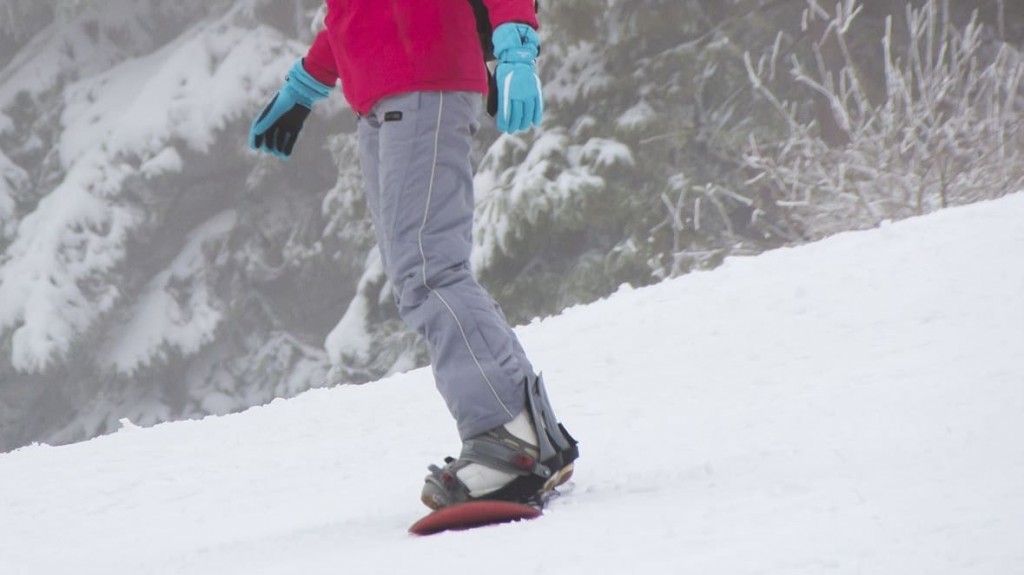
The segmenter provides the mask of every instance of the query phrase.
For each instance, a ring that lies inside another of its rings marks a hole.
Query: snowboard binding
[[[527,406],[536,432],[538,446],[531,445],[510,433],[502,426],[465,441],[458,459],[447,457],[443,468],[431,464],[422,495],[423,503],[434,510],[470,501],[493,500],[523,503],[542,508],[547,497],[556,487],[565,483],[572,476],[575,461],[579,455],[577,442],[557,420],[547,396],[542,377],[534,376],[526,379]],[[472,462],[514,475],[514,479],[496,491],[474,498],[467,487],[457,476],[458,471]]]

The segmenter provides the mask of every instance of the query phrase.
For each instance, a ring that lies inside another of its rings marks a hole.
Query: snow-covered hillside
[[[66,447],[35,446],[0,456],[0,572],[9,575],[144,573],[461,573],[731,573],[1024,574],[1024,193],[753,258],[733,260],[714,272],[695,274],[640,290],[624,289],[607,300],[520,329],[525,346],[544,370],[558,412],[581,442],[582,455],[575,480],[539,521],[419,539],[404,529],[423,512],[417,496],[426,465],[459,448],[454,429],[424,369],[364,386],[319,390],[234,415],[140,429],[128,423],[117,434]]]

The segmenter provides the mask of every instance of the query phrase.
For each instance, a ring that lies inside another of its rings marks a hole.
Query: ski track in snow
[[[1024,240],[1024,193],[728,263],[720,268],[637,290],[626,288],[605,300],[518,329],[526,348],[545,375],[557,412],[582,445],[576,478],[538,521],[421,538],[404,532],[424,511],[417,500],[426,465],[458,450],[457,435],[426,369],[363,386],[318,390],[239,414],[141,429],[130,425],[113,435],[65,447],[32,446],[0,457],[0,573],[7,575],[79,574],[450,573],[466,568],[494,574],[571,573],[1024,574]]]

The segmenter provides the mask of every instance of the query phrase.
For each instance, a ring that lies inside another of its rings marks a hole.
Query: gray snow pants
[[[399,311],[404,321],[426,339],[437,387],[456,421],[461,439],[466,439],[508,422],[526,406],[524,379],[534,373],[518,341],[497,304],[473,277],[469,264],[474,207],[472,168],[470,156],[471,139],[478,128],[483,96],[472,92],[413,92],[383,99],[358,122],[359,153],[366,195],[386,273],[394,288]]]

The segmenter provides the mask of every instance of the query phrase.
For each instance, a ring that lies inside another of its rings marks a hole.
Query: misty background
[[[312,39],[323,3],[315,0],[0,0],[0,452],[35,442],[68,443],[116,430],[125,418],[138,425],[233,412],[316,387],[369,381],[427,363],[424,346],[399,320],[377,254],[361,191],[352,114],[337,91],[312,114],[289,162],[248,151],[248,126]],[[847,0],[541,0],[546,117],[542,130],[500,136],[487,121],[473,151],[477,174],[476,271],[516,325],[606,296],[623,284],[638,286],[717,265],[730,255],[745,255],[1017,191],[1023,187],[1024,4],[1010,0]]]

